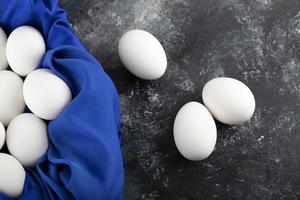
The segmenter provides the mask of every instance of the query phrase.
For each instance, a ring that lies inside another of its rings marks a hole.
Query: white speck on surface
[[[259,136],[261,137],[256,140],[260,143],[261,143],[261,140],[264,139],[264,136]]]

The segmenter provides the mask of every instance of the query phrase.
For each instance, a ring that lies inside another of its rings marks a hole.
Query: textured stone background
[[[123,149],[126,168],[126,183],[125,198],[130,200],[141,199],[153,200],[160,199],[168,200],[217,199],[300,199],[300,193],[300,39],[300,0],[144,0],[61,0],[60,4],[68,11],[70,20],[75,30],[88,49],[102,64],[117,86],[120,95],[123,112],[123,128],[124,140]],[[216,149],[209,159],[202,162],[191,162],[184,159],[177,151],[173,141],[172,128],[175,115],[181,106],[192,100],[201,101],[201,91],[206,81],[219,76],[227,76],[236,78],[247,84],[252,90],[256,98],[257,106],[255,114],[249,122],[236,126],[228,126],[218,123],[218,138]],[[118,59],[117,43],[123,33],[134,28],[144,29],[155,35],[162,43],[167,53],[169,64],[165,76],[157,81],[142,81],[129,74]]]

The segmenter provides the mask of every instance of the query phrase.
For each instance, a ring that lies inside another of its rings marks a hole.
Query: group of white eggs
[[[25,171],[23,167],[34,167],[36,163],[46,151],[49,146],[46,120],[54,120],[71,100],[72,96],[69,88],[63,80],[53,74],[50,70],[44,69],[37,69],[46,50],[45,42],[41,33],[33,27],[29,26],[22,26],[17,28],[10,34],[8,38],[2,28],[0,28],[0,151],[6,141],[7,148],[10,154],[0,153],[0,191],[12,197],[16,197],[20,195],[23,189],[25,178]],[[32,113],[24,113],[26,105]],[[9,66],[11,70],[8,70]]]
[[[173,130],[175,143],[180,153],[186,158],[190,160],[197,161],[207,158],[213,151],[216,145],[217,133],[216,125],[213,117],[222,123],[231,125],[243,123],[251,118],[255,110],[255,99],[253,94],[249,88],[240,81],[232,78],[222,77],[213,79],[206,83],[203,89],[202,94],[204,105],[197,102],[190,102],[184,105],[179,111],[175,119]],[[151,34],[145,31],[139,30],[132,30],[123,35],[119,43],[119,54],[122,61],[126,68],[137,77],[148,80],[154,80],[160,78],[165,73],[167,66],[167,58],[164,49],[158,40]]]
[[[21,26],[13,31],[7,38],[5,33],[0,27],[0,150],[6,141],[7,147],[11,155],[0,153],[0,191],[10,196],[15,197],[19,196],[24,188],[25,172],[23,166],[33,167],[39,159],[46,151],[48,147],[47,125],[43,120],[54,120],[72,99],[71,91],[63,80],[53,74],[50,70],[37,68],[46,50],[46,46],[42,34],[34,28],[29,26]],[[216,127],[213,117],[226,124],[237,124],[249,120],[255,111],[255,99],[249,88],[241,82],[235,79],[222,77],[211,80],[204,86],[202,95],[205,106],[197,102],[189,102],[179,110],[174,123],[174,139],[179,152],[186,158],[190,160],[201,160],[207,158],[213,151],[216,143],[217,133]],[[160,78],[165,73],[167,66],[167,58],[164,49],[158,40],[150,33],[140,30],[132,30],[123,35],[119,43],[119,54],[122,61],[129,71],[142,79],[153,80]],[[23,113],[26,105],[32,113]],[[7,70],[9,65],[12,71]],[[24,83],[22,77],[26,77]]]

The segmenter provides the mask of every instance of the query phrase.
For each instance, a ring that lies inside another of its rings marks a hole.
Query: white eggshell
[[[32,72],[27,76],[25,80],[23,89],[24,97],[26,104],[31,111],[36,115],[43,119],[52,120],[56,118],[67,105],[71,100],[72,96],[70,89],[64,81],[55,75],[49,70],[45,69],[39,69]]]
[[[6,56],[6,49],[7,37],[5,33],[1,27],[0,28],[0,70],[4,70],[7,69],[8,65],[7,59]]]
[[[5,142],[6,135],[5,130],[5,129],[2,123],[0,121],[0,150],[1,150]]]
[[[214,149],[216,143],[217,135],[217,131],[215,123],[213,118],[207,109],[201,104],[197,102],[191,102],[184,105],[179,111],[175,119],[173,131],[174,131],[174,137],[175,143],[179,151],[185,158],[193,161],[197,161],[202,160],[206,158],[211,154]]]
[[[7,129],[6,141],[9,152],[22,163],[22,165],[29,167],[33,167],[39,159],[46,151],[48,147],[47,125],[44,121],[33,114],[29,113],[23,113],[12,120]]]
[[[232,78],[222,77],[213,79],[206,83],[203,89],[202,95],[203,101],[205,105],[216,119],[221,122],[230,125],[242,123],[250,119],[253,114],[255,110],[255,100],[254,96],[249,88],[245,84],[238,80]]]
[[[123,35],[119,43],[119,54],[122,61],[126,68],[133,74],[142,79],[151,80],[157,79],[161,77],[165,73],[167,66],[167,59],[166,54],[162,46],[158,40],[151,34],[145,31],[139,30],[132,30]]]
[[[13,72],[12,71],[2,70],[4,71],[0,71],[0,121],[4,124],[2,125],[7,126],[12,119],[16,116],[23,112],[25,108],[25,104],[23,96],[23,80]]]
[[[38,30],[33,27],[29,26],[21,26],[14,30],[8,37],[6,51],[8,63],[14,72],[21,76],[25,76],[38,67],[39,64],[44,54],[45,54],[46,48],[45,42],[42,35]]]
[[[15,198],[19,196],[23,191],[23,190],[25,179],[26,174],[24,169],[22,165],[13,157],[9,155],[4,153],[0,153],[0,191],[8,196]]]

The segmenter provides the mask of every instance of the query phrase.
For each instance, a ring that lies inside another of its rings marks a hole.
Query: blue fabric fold
[[[24,200],[47,199],[58,199],[99,200],[103,199],[108,200],[123,199],[124,171],[120,143],[119,127],[120,123],[120,108],[118,95],[113,83],[96,59],[90,55],[73,32],[64,10],[58,7],[56,0],[0,0],[0,25],[8,34],[16,28],[23,25],[35,26],[44,36],[47,47],[47,52],[40,63],[40,67],[49,69],[67,83],[72,92],[73,100],[55,120],[49,122],[48,127],[49,140],[50,144],[47,153],[40,159],[35,168],[26,168],[26,177],[24,190],[19,199]],[[12,199],[2,194],[0,194],[0,200]]]

